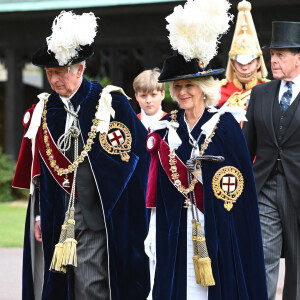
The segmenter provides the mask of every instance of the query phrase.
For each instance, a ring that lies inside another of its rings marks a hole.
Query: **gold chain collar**
[[[199,177],[201,168],[201,161],[197,161],[196,168],[195,172],[193,173],[194,177],[191,182],[189,186],[190,187],[185,188],[182,184],[179,178],[180,176],[178,172],[177,171],[177,166],[176,168],[177,161],[175,151],[175,149],[171,150],[170,148],[169,160],[170,170],[172,172],[171,176],[175,186],[180,193],[182,193],[188,200],[188,194],[193,191],[198,180],[197,178]],[[209,143],[212,141],[212,137],[215,135],[215,131],[217,127],[217,123],[209,137],[205,139],[204,143],[201,145],[201,149],[199,155],[203,156],[205,151],[208,147]],[[173,110],[175,111],[171,111],[171,122],[177,122],[177,110]]]
[[[71,173],[77,168],[80,163],[82,163],[87,155],[87,153],[91,150],[94,138],[96,137],[96,132],[97,126],[100,122],[100,120],[95,118],[92,121],[91,131],[88,134],[88,138],[84,147],[81,153],[73,163],[71,164],[66,168],[62,168],[57,164],[52,152],[52,150],[50,146],[48,133],[47,128],[47,126],[46,113],[47,115],[46,104],[48,100],[49,99],[45,99],[44,103],[44,107],[42,115],[42,121],[43,139],[46,151],[46,153],[49,159],[50,163],[50,165],[58,175],[59,176],[66,175],[66,176]],[[96,112],[98,108],[98,104],[96,107]]]

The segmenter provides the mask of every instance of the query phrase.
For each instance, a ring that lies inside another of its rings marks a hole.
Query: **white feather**
[[[46,38],[48,49],[54,53],[57,60],[60,66],[66,65],[71,59],[77,56],[78,52],[81,48],[83,46],[92,44],[96,35],[97,23],[95,15],[92,13],[84,13],[81,15],[76,15],[71,11],[67,12],[63,10],[55,19],[52,26],[52,35]]]
[[[229,22],[232,20],[233,16],[228,13],[231,4],[226,0],[188,0],[183,7],[180,5],[174,8],[174,12],[167,17],[166,19],[169,24],[166,26],[169,31],[169,38],[172,48],[182,54],[187,61],[194,58],[198,58],[201,62],[202,60],[206,66],[212,58],[217,54],[217,50],[220,37],[229,29]]]

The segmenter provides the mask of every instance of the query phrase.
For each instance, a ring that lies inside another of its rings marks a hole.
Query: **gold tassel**
[[[195,271],[196,283],[199,284],[201,283],[200,278],[200,274],[198,265],[198,261],[200,257],[199,255],[194,255],[193,258],[194,269]]]
[[[197,239],[198,253],[200,257],[197,264],[198,266],[199,272],[200,282],[202,286],[211,286],[215,285],[215,282],[213,277],[210,258],[209,258],[206,244],[206,240],[203,232],[201,227],[201,223],[197,221],[196,225],[197,231]]]
[[[197,238],[197,233],[196,220],[194,219],[192,219],[192,233],[193,251],[194,255],[193,256],[193,260],[195,273],[196,281],[197,284],[200,284],[200,275],[198,265],[198,260],[200,257],[198,253]]]
[[[76,248],[77,242],[75,239],[75,228],[74,211],[75,211],[74,207],[70,207],[70,215],[68,221],[67,220],[68,225],[66,237],[66,239],[63,244],[62,263],[62,265],[66,267],[67,266],[77,267],[77,261]]]
[[[199,274],[200,278],[200,282],[202,286],[211,286],[215,285],[215,282],[213,277],[211,265],[211,261],[209,257],[204,257],[206,258],[199,258],[198,261]]]
[[[66,273],[66,269],[62,264],[63,243],[65,241],[67,232],[67,221],[69,217],[69,212],[67,211],[65,215],[65,217],[64,224],[62,225],[59,241],[55,246],[55,247],[52,259],[49,270],[53,272],[64,273]]]
[[[62,267],[61,264],[62,255],[63,245],[62,243],[59,243],[55,245],[55,247],[52,259],[49,270],[55,272],[60,272],[64,273],[61,267]]]
[[[76,240],[72,238],[67,238],[63,245],[63,254],[62,265],[66,267],[66,266],[77,267],[77,259],[76,248],[77,242]]]

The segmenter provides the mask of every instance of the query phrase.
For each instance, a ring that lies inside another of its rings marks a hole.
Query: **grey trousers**
[[[107,247],[106,232],[105,230],[95,231],[90,230],[85,223],[81,213],[79,204],[77,200],[75,200],[75,237],[77,241],[77,267],[70,271],[70,289],[71,299],[78,300],[86,300],[84,299],[93,300],[106,300],[110,299],[109,283],[108,276],[108,262]]]
[[[278,277],[280,257],[283,249],[285,260],[285,276],[283,294],[283,300],[300,300],[300,231],[296,213],[293,205],[292,200],[284,174],[277,174],[266,182],[258,196],[260,218],[264,252],[269,300],[275,300]]]

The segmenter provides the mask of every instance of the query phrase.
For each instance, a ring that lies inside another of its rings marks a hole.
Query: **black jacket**
[[[252,90],[250,101],[246,116],[249,122],[245,122],[243,129],[252,161],[255,160],[253,166],[257,190],[257,193],[259,193],[266,181],[272,173],[279,161],[283,172],[286,178],[289,189],[291,193],[298,217],[300,218],[300,202],[299,198],[300,190],[300,181],[298,177],[300,166],[300,94],[298,94],[290,108],[282,114],[279,121],[274,122],[273,118],[275,114],[274,109],[274,105],[278,105],[273,101],[278,101],[278,93],[280,86],[280,80],[274,80],[269,82],[255,86]],[[278,138],[278,128],[274,129],[274,124],[281,126],[282,122],[285,126],[285,132],[279,140]],[[288,111],[292,109],[292,114]]]

